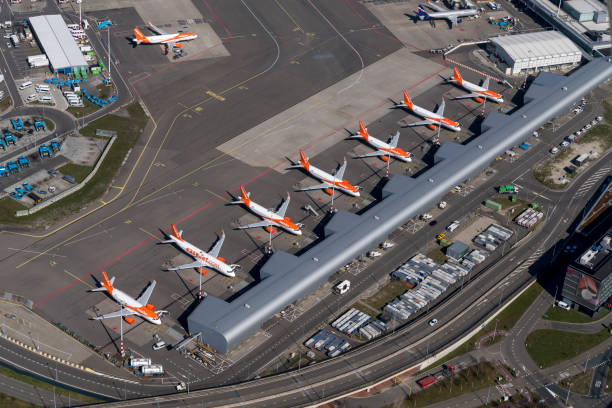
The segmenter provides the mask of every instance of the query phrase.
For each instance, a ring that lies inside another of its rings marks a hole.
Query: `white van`
[[[455,230],[459,227],[460,223],[459,221],[455,220],[446,228],[449,232],[453,232]]]
[[[35,86],[37,92],[48,93],[50,93],[50,86],[45,84],[37,84],[36,87]]]
[[[42,103],[54,103],[53,99],[51,96],[43,95],[38,98],[38,101]]]
[[[38,96],[37,94],[32,94],[28,96],[27,95],[26,101],[27,103],[32,102],[36,100],[37,100]]]
[[[558,301],[557,304],[559,307],[568,311],[572,308],[566,302],[562,301]]]
[[[341,295],[345,294],[350,288],[350,281],[348,280],[344,280],[336,285],[334,288],[334,292]]]
[[[21,90],[23,90],[27,88],[32,86],[32,82],[31,81],[27,81],[23,83],[19,86],[20,91]]]

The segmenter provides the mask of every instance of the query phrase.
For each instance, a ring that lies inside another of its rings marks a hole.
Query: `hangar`
[[[29,21],[33,31],[42,49],[45,53],[50,63],[51,68],[56,72],[68,73],[83,67],[87,69],[88,65],[75,41],[61,15],[58,14],[54,15],[44,15],[31,17]]]
[[[385,240],[390,233],[416,215],[433,206],[454,186],[479,174],[501,153],[521,143],[536,129],[550,119],[564,112],[585,94],[612,76],[612,60],[601,58],[586,65],[568,77],[546,73],[539,74],[523,97],[525,104],[510,116],[495,112],[488,115],[481,125],[482,134],[468,144],[444,143],[435,154],[435,165],[415,179],[395,173],[382,190],[382,200],[360,215],[339,210],[324,228],[324,239],[299,256],[277,251],[263,265],[260,272],[261,281],[252,288],[229,302],[209,295],[187,317],[188,331],[194,335],[201,333],[202,341],[218,352],[226,354],[260,329],[263,323],[288,305],[302,299],[327,281],[328,277],[352,259],[361,255]]]
[[[495,47],[495,52],[508,66],[507,74],[517,74],[524,70],[528,70],[546,67],[557,67],[563,65],[573,65],[577,64],[581,61],[582,55],[579,49],[573,42],[558,31],[545,31],[534,33],[500,36],[489,39]]]

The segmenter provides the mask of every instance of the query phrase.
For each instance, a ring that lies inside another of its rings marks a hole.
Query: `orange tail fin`
[[[110,292],[113,287],[112,284],[104,270],[102,270],[103,286]]]
[[[307,158],[303,150],[300,149],[299,151],[300,159],[300,163],[307,171],[309,167],[309,165],[308,156]]]
[[[453,79],[459,83],[460,85],[462,82],[462,78],[457,68],[458,67],[454,67],[453,72]]]
[[[138,28],[134,28],[134,35],[138,43],[144,42],[148,42],[147,38],[143,34]]]
[[[176,228],[174,224],[171,224],[171,228],[172,234],[175,238],[182,241],[182,238],[179,232]]]
[[[403,90],[403,101],[404,105],[405,105],[411,109],[412,109],[413,105],[413,104],[406,90]]]
[[[369,135],[365,126],[362,121],[359,121],[359,131],[361,136],[366,140],[368,139]]]
[[[241,194],[241,198],[245,205],[249,206],[250,204],[250,199],[248,194],[245,189],[243,185],[241,185],[240,188]]]

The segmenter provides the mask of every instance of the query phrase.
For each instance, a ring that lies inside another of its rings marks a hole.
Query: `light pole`
[[[571,387],[572,383],[570,381],[568,385],[568,390],[566,398],[565,405],[567,406],[569,399]]]
[[[79,6],[79,28],[82,28],[82,10],[81,6],[82,0],[76,0],[76,1]]]
[[[120,321],[120,349],[121,357],[123,358],[125,354],[124,351],[123,329],[123,324],[122,326],[123,318],[123,305],[121,305]]]

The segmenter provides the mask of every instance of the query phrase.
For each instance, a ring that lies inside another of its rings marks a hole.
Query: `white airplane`
[[[410,127],[415,126],[426,126],[433,130],[440,125],[448,129],[455,131],[461,131],[460,124],[445,117],[443,115],[445,107],[444,97],[436,112],[432,112],[417,105],[412,102],[406,90],[403,90],[403,103],[396,104],[393,108],[405,108],[410,110],[414,113],[424,118],[425,120],[406,125]]]
[[[472,93],[453,98],[455,99],[474,98],[477,102],[482,103],[485,98],[499,103],[503,103],[503,99],[501,95],[488,89],[489,87],[489,82],[490,78],[486,77],[481,87],[480,86],[467,81],[463,79],[458,70],[457,67],[454,67],[452,77],[446,80],[448,82],[455,83]]]
[[[285,216],[290,200],[290,196],[288,193],[286,198],[281,204],[278,211],[269,210],[251,200],[249,192],[248,194],[242,185],[240,187],[241,195],[238,201],[233,201],[229,204],[243,204],[255,214],[264,219],[263,221],[243,226],[240,226],[235,229],[245,229],[263,227],[267,232],[274,233],[274,229],[273,226],[281,227],[288,232],[295,235],[300,235],[303,233],[300,229],[302,225],[298,223],[294,223],[290,218]]]
[[[206,274],[205,266],[213,269],[228,277],[235,277],[235,270],[241,267],[234,264],[228,265],[224,259],[218,256],[225,238],[224,231],[213,247],[208,253],[186,241],[182,237],[182,230],[177,232],[175,225],[171,223],[171,234],[167,236],[170,239],[160,242],[163,244],[171,243],[176,245],[183,251],[195,259],[195,262],[166,269],[171,271],[195,268],[202,274]]]
[[[198,38],[197,34],[190,32],[168,33],[152,24],[148,22],[148,26],[154,31],[158,33],[158,35],[150,36],[145,36],[138,28],[134,28],[134,37],[133,42],[138,45],[143,44],[165,44],[170,51],[173,51],[175,47],[179,48],[183,47],[181,41],[188,41]]]
[[[346,158],[341,166],[334,175],[328,173],[310,164],[309,159],[301,149],[299,152],[300,157],[299,164],[292,165],[291,168],[303,168],[310,174],[324,183],[320,184],[298,190],[299,191],[305,191],[323,189],[327,194],[332,195],[334,189],[340,190],[354,197],[360,197],[360,187],[354,186],[347,181],[342,179],[347,166]]]
[[[478,15],[478,10],[475,8],[468,8],[460,10],[448,10],[441,6],[432,3],[428,3],[428,7],[438,11],[434,12],[428,12],[423,5],[419,5],[416,14],[417,18],[421,20],[440,19],[446,19],[450,21],[451,27],[457,25],[457,23],[461,21],[460,17],[465,17]]]
[[[168,313],[162,310],[155,310],[154,306],[148,303],[150,297],[156,284],[156,281],[151,282],[142,295],[135,299],[124,292],[113,287],[115,276],[109,280],[105,272],[106,271],[102,271],[103,282],[101,287],[95,289],[91,289],[90,292],[107,291],[112,298],[118,303],[124,307],[119,311],[110,313],[92,318],[96,320],[118,317],[126,317],[133,315],[137,315],[150,322],[157,325],[161,325],[161,316]],[[133,320],[130,322],[127,317],[126,320],[131,324]]]
[[[412,162],[412,154],[403,150],[397,146],[400,134],[399,131],[391,137],[391,140],[387,143],[370,135],[362,121],[359,121],[359,134],[355,134],[349,137],[349,139],[354,138],[362,138],[378,151],[358,156],[358,158],[376,157],[380,157],[383,161],[388,162],[390,156],[405,162]]]

